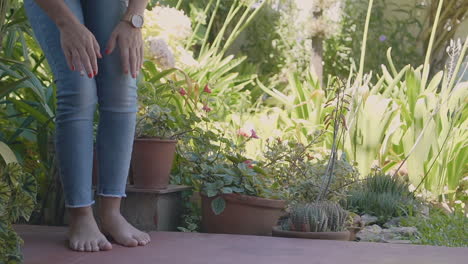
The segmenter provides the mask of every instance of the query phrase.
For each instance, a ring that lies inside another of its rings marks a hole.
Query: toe
[[[108,251],[106,250],[111,250],[112,248],[112,247],[111,243],[106,240],[102,240],[98,242],[99,249],[101,250]]]
[[[77,250],[82,252],[85,251],[85,247],[83,242],[78,242],[77,246]]]
[[[139,244],[137,240],[131,237],[127,237],[129,238],[124,238],[122,242],[123,245],[129,247],[135,247],[139,245],[137,244]]]
[[[70,241],[69,244],[70,249],[77,251],[78,251],[78,243],[75,241]]]
[[[85,251],[90,252],[92,251],[92,246],[90,241],[86,241],[84,244]]]
[[[133,237],[138,241],[139,246],[140,245],[144,245],[148,244],[150,240],[149,235],[143,232],[141,232],[141,233]]]
[[[95,252],[99,251],[98,241],[92,241],[91,244],[92,251]]]

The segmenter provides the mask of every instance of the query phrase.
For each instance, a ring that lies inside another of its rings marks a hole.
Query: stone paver
[[[25,241],[24,250],[25,264],[121,264],[125,263],[136,264],[269,264],[294,264],[298,263],[311,264],[417,264],[439,264],[443,263],[458,264],[466,264],[468,257],[468,248],[454,248],[408,245],[356,242],[348,242],[249,236],[222,235],[194,233],[160,232],[151,232],[152,243],[146,247],[126,248],[115,245],[113,250],[105,252],[87,253],[74,252],[66,248],[66,229],[62,227],[54,227],[19,225],[14,227]]]

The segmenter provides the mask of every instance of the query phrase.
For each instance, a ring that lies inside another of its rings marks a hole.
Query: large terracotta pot
[[[271,227],[277,224],[278,219],[281,216],[286,205],[285,201],[279,200],[268,199],[238,194],[223,194],[222,196],[226,202],[225,210],[220,215],[215,215],[211,207],[211,201],[217,197],[208,198],[206,195],[201,195],[202,199],[202,227],[204,232],[213,233],[238,234],[249,235],[271,235]]]
[[[177,140],[170,140],[151,138],[135,138],[132,155],[133,183],[135,188],[146,189],[164,189],[168,187],[170,174],[175,154]]]
[[[349,241],[350,239],[350,231],[334,232],[305,232],[291,231],[287,231],[283,230],[280,226],[274,226],[272,229],[273,236],[279,237],[300,238],[313,239],[332,240],[336,240]]]

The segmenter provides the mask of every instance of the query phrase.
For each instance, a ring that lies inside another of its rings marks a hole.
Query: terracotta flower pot
[[[152,138],[136,138],[134,141],[134,145],[132,155],[133,183],[135,188],[146,189],[163,189],[168,187],[170,174],[175,154],[177,140],[168,140]]]
[[[204,232],[213,233],[238,234],[249,235],[271,235],[271,226],[276,225],[279,218],[281,216],[286,205],[285,201],[262,198],[239,194],[223,194],[222,196],[226,202],[225,210],[220,214],[216,216],[212,210],[211,201],[217,197],[208,198],[206,195],[201,195],[202,199],[202,227]]]
[[[356,239],[356,237],[357,233],[361,231],[363,229],[360,227],[349,227],[348,230],[350,233],[350,239],[348,240],[353,241],[357,240]]]
[[[272,229],[273,236],[278,237],[300,238],[313,239],[332,240],[336,240],[349,241],[350,239],[350,232],[348,231],[336,232],[305,232],[291,231],[287,231],[283,230],[280,226],[274,226]]]

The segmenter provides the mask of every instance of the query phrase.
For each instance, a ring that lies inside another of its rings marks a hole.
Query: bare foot
[[[116,242],[124,246],[130,247],[143,246],[150,242],[150,237],[148,234],[137,229],[127,222],[125,218],[118,212],[114,212],[101,215],[101,227],[104,233],[108,233]]]
[[[69,245],[72,250],[84,252],[94,252],[102,250],[108,250],[112,249],[112,246],[102,233],[100,231],[93,216],[91,208],[74,208],[70,210],[69,240]]]

